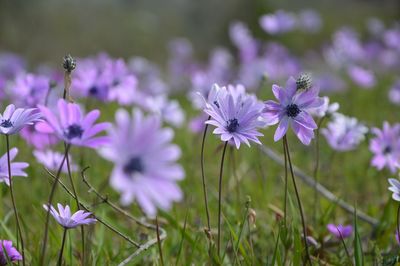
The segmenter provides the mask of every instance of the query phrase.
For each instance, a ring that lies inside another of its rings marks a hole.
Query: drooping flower
[[[398,201],[400,202],[400,183],[397,179],[391,178],[389,178],[388,181],[389,182],[391,186],[388,189],[392,192],[393,192],[392,196],[393,200]]]
[[[0,266],[4,266],[8,265],[8,261],[12,262],[21,261],[22,259],[22,257],[18,250],[12,246],[12,241],[8,240],[0,240]]]
[[[371,139],[369,147],[370,151],[374,153],[374,155],[370,163],[379,170],[382,170],[385,166],[393,173],[395,173],[397,168],[400,161],[400,124],[394,124],[392,127],[388,122],[384,121],[382,130],[378,128],[374,128],[370,131],[375,134],[375,138]]]
[[[121,109],[116,112],[116,125],[108,131],[111,139],[110,145],[106,146],[100,150],[100,155],[114,163],[114,167],[110,179],[111,186],[116,190],[121,193],[121,204],[126,205],[136,201],[144,212],[149,216],[155,216],[157,212],[157,208],[168,210],[172,207],[172,203],[181,200],[183,196],[182,192],[176,182],[184,178],[184,170],[176,161],[180,156],[181,151],[178,146],[169,143],[173,137],[173,131],[169,128],[161,128],[161,120],[159,116],[155,115],[144,117],[141,111],[134,109],[132,119],[127,111]]]
[[[344,115],[336,112],[333,116],[333,120],[327,124],[327,128],[322,128],[321,132],[326,139],[330,147],[338,151],[347,151],[355,149],[359,144],[359,143],[365,139],[365,135],[369,129],[362,124],[358,122],[357,118],[348,117]]]
[[[318,108],[323,104],[323,100],[318,95],[319,89],[316,87],[312,87],[307,90],[297,90],[296,79],[291,78],[287,81],[286,88],[279,87],[278,85],[273,85],[272,90],[276,99],[280,102],[276,102],[271,100],[265,102],[264,115],[268,125],[273,125],[279,123],[279,124],[274,136],[274,140],[277,141],[281,139],[286,133],[289,127],[291,126],[294,132],[301,142],[306,145],[310,144],[311,140],[314,136],[313,130],[317,128],[317,126],[312,117],[309,113],[310,109]]]
[[[257,137],[264,135],[258,131],[259,127],[264,127],[265,123],[262,119],[261,114],[263,106],[256,98],[254,95],[247,94],[244,87],[240,85],[237,86],[228,86],[228,88],[215,86],[213,88],[209,95],[209,98],[215,98],[211,104],[209,99],[204,110],[211,118],[211,119],[205,122],[216,127],[213,132],[215,134],[221,135],[221,141],[232,141],[235,145],[238,150],[242,142],[249,146],[250,146],[249,140],[250,141],[261,144]]]
[[[8,168],[7,153],[0,158],[0,182],[5,182],[9,187],[9,177]],[[21,176],[26,177],[28,176],[23,170],[29,166],[29,164],[24,162],[11,162],[11,173],[12,177],[15,176]],[[10,161],[13,161],[18,153],[18,149],[17,148],[13,148],[11,149],[10,150]]]
[[[48,169],[52,171],[57,171],[60,166],[62,161],[65,155],[51,150],[47,150],[43,151],[35,150],[33,153],[37,161]],[[77,171],[78,167],[73,162],[70,156],[69,157],[70,168],[72,172],[73,172]],[[66,173],[68,172],[67,165],[68,164],[63,164],[62,172]]]
[[[109,138],[105,136],[96,136],[109,127],[109,123],[102,123],[94,124],[100,115],[100,110],[94,110],[85,115],[83,114],[79,105],[74,103],[68,103],[64,100],[60,99],[57,104],[57,110],[52,110],[44,106],[39,106],[40,109],[44,117],[45,121],[37,124],[36,129],[41,132],[49,134],[53,133],[60,139],[70,144],[78,146],[83,146],[95,148],[108,142]]]
[[[32,125],[36,122],[40,121],[41,115],[37,108],[28,108],[30,109],[18,108],[16,109],[14,105],[10,103],[6,108],[3,114],[0,114],[0,134],[10,135],[18,133],[24,126]]]
[[[352,225],[347,225],[337,224],[339,225],[332,224],[328,224],[327,227],[328,230],[331,234],[340,239],[341,238],[346,238],[350,237],[353,231],[353,229]]]
[[[70,228],[74,228],[78,226],[92,224],[96,222],[96,219],[88,217],[93,214],[92,213],[81,210],[78,211],[73,214],[72,214],[69,206],[67,204],[64,208],[61,204],[57,203],[58,211],[52,206],[50,206],[50,212],[51,214],[58,223],[65,228],[70,229]],[[49,211],[48,205],[43,204],[43,208],[47,211]]]

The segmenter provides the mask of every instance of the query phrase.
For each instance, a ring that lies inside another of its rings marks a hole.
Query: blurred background
[[[64,1],[56,0],[42,0],[34,1],[16,0],[10,1],[0,0],[0,49],[18,53],[27,58],[30,63],[41,62],[60,62],[60,58],[68,52],[76,56],[88,56],[103,51],[108,52],[111,56],[127,58],[134,55],[138,55],[163,63],[167,57],[167,45],[170,40],[177,37],[187,37],[193,44],[195,53],[201,58],[205,58],[209,50],[218,45],[230,47],[228,32],[229,24],[237,20],[245,22],[251,29],[256,37],[265,39],[269,36],[259,28],[258,20],[261,15],[280,9],[295,11],[306,8],[312,8],[320,12],[324,20],[324,29],[312,39],[303,38],[303,45],[309,47],[315,42],[327,40],[334,30],[341,25],[352,25],[363,30],[367,17],[376,16],[387,22],[400,17],[400,0],[350,1],[341,0],[279,1],[253,0],[249,1],[237,0],[222,1],[212,0],[193,1],[185,0],[170,0],[166,1],[144,0],[131,1],[125,0],[89,0],[85,1],[75,0]],[[283,42],[294,51],[301,48],[291,46],[291,41]]]

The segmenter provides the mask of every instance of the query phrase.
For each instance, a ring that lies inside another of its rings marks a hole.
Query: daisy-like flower
[[[9,104],[6,108],[3,114],[0,114],[0,134],[10,135],[18,133],[21,129],[28,125],[32,125],[36,122],[40,121],[41,115],[37,108],[31,108],[27,109],[21,108],[16,108],[13,104]]]
[[[340,239],[341,238],[346,238],[350,237],[353,231],[353,229],[352,225],[347,225],[337,224],[339,225],[332,224],[328,224],[327,227],[328,230],[331,234]]]
[[[64,158],[64,154],[59,153],[51,150],[39,151],[41,150],[35,150],[33,153],[37,161],[48,169],[54,171],[56,171],[60,166]],[[70,167],[72,172],[74,172],[78,170],[78,169],[77,165],[73,163],[69,155],[69,157]],[[62,172],[66,173],[68,172],[67,165],[68,164],[63,164]]]
[[[108,142],[109,138],[105,136],[95,136],[108,128],[109,123],[102,123],[94,124],[100,115],[100,110],[94,110],[85,115],[82,112],[80,106],[74,103],[68,103],[64,100],[60,99],[57,104],[57,110],[52,110],[44,106],[38,106],[44,116],[45,122],[41,122],[36,125],[36,129],[41,132],[49,134],[53,133],[60,139],[70,144],[78,146],[83,146],[95,148]]]
[[[389,178],[388,181],[389,182],[391,186],[388,189],[392,192],[393,192],[392,196],[393,200],[398,201],[400,202],[400,183],[397,179],[391,178]]]
[[[310,110],[310,114],[313,116],[321,118],[326,116],[330,116],[337,112],[337,111],[339,108],[339,104],[335,102],[330,104],[330,100],[329,97],[325,96],[323,97],[321,97],[323,101],[323,105],[322,105],[318,108]]]
[[[58,211],[52,206],[50,206],[50,212],[51,214],[58,223],[62,226],[67,229],[78,227],[78,226],[92,224],[96,222],[96,219],[88,217],[93,214],[89,213],[91,212],[86,212],[82,210],[80,210],[71,215],[71,211],[70,208],[67,204],[64,208],[61,204],[57,203]],[[48,206],[44,204],[43,207],[47,212],[49,210]]]
[[[318,108],[323,105],[323,100],[318,96],[319,90],[316,86],[306,90],[297,90],[296,80],[293,78],[289,78],[285,89],[276,85],[273,85],[272,90],[274,95],[279,102],[272,101],[270,100],[265,102],[264,117],[268,125],[273,125],[279,123],[279,124],[274,136],[274,140],[277,141],[281,139],[286,133],[290,125],[294,132],[303,144],[308,145],[310,144],[311,140],[314,136],[314,130],[317,126],[309,112],[310,110]]]
[[[158,208],[165,210],[169,210],[172,206],[173,202],[182,200],[182,192],[176,182],[184,178],[184,170],[176,161],[180,156],[181,152],[178,146],[169,143],[173,137],[173,131],[169,128],[161,128],[161,118],[155,114],[145,118],[140,110],[134,110],[132,119],[127,111],[121,109],[116,112],[116,126],[108,131],[111,138],[111,143],[100,150],[101,155],[114,163],[114,168],[111,175],[110,182],[112,187],[121,193],[121,203],[126,206],[136,200],[139,205],[146,214],[151,217],[156,215]]]
[[[0,182],[5,182],[9,187],[9,177],[8,170],[7,153],[0,157]],[[12,176],[20,176],[27,177],[28,175],[23,170],[29,166],[29,164],[24,162],[11,162],[11,172]],[[14,160],[17,154],[18,154],[18,150],[17,148],[14,148],[10,149],[10,161]]]
[[[321,132],[326,139],[330,147],[338,151],[347,151],[355,149],[365,138],[365,134],[368,132],[368,128],[362,124],[358,122],[357,118],[348,117],[344,115],[336,112],[333,116],[333,120],[327,124],[327,128],[322,129]]]
[[[22,257],[18,250],[12,246],[12,241],[8,240],[0,240],[0,266],[3,266],[8,265],[8,261],[12,262],[21,261],[22,259]]]
[[[370,131],[375,134],[375,138],[371,139],[369,147],[370,151],[374,153],[374,155],[370,163],[379,170],[382,170],[385,166],[393,173],[395,173],[399,163],[400,157],[400,124],[396,124],[392,126],[386,121],[383,124],[383,129],[374,128]]]

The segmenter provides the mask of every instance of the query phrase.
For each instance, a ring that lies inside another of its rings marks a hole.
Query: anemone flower
[[[258,137],[264,135],[256,130],[265,125],[261,117],[262,105],[256,98],[255,96],[247,94],[243,86],[239,85],[237,87],[229,86],[228,89],[215,87],[215,89],[210,92],[208,103],[203,111],[211,117],[211,119],[205,122],[216,127],[212,133],[220,135],[223,142],[232,141],[239,150],[241,143],[245,143],[246,145],[250,146],[249,140],[259,144],[261,144]],[[214,99],[212,104],[210,104],[210,97]]]
[[[0,240],[0,266],[3,266],[8,265],[9,260],[11,262],[21,261],[22,259],[22,257],[18,250],[12,246],[12,241],[8,240]]]
[[[388,181],[389,182],[391,186],[388,189],[393,193],[392,196],[393,200],[400,202],[400,182],[398,180],[393,178],[389,178]]]
[[[308,145],[310,144],[311,140],[314,136],[313,130],[317,128],[317,126],[309,112],[311,110],[318,108],[323,105],[323,100],[318,95],[319,90],[316,86],[306,90],[297,90],[296,80],[293,78],[289,78],[285,89],[276,85],[273,85],[272,90],[274,95],[279,102],[272,101],[270,100],[265,102],[264,117],[268,125],[273,125],[279,123],[277,130],[275,131],[274,140],[277,141],[281,139],[286,133],[289,127],[291,126],[294,132],[303,144]]]
[[[22,108],[16,108],[13,104],[9,104],[6,108],[3,114],[0,114],[0,133],[6,135],[10,135],[18,133],[22,128],[28,125],[32,125],[36,122],[40,121],[41,115],[37,108],[30,108],[26,109]]]
[[[0,158],[0,182],[5,182],[9,187],[10,185],[9,181],[8,166],[7,157],[7,153]],[[26,174],[23,170],[29,166],[29,164],[24,162],[11,162],[11,172],[12,176],[20,176],[27,177],[27,172]],[[10,149],[10,161],[11,161],[15,158],[18,153],[18,149],[17,148],[14,148]]]
[[[88,218],[91,214],[90,212],[86,212],[82,210],[80,210],[71,215],[71,211],[70,208],[67,204],[64,208],[61,204],[57,204],[58,210],[58,211],[52,206],[50,206],[50,212],[51,214],[58,223],[65,228],[69,229],[72,228],[78,227],[78,226],[91,224],[96,222],[96,219],[92,218]],[[43,208],[47,211],[49,210],[48,205],[43,204]]]
[[[371,132],[375,134],[375,138],[371,139],[369,149],[370,147],[370,151],[374,153],[374,155],[370,163],[379,170],[382,170],[385,166],[393,173],[395,173],[398,167],[400,156],[400,124],[396,124],[392,126],[386,121],[383,124],[383,129],[373,128]]]
[[[114,163],[114,167],[110,179],[111,186],[116,190],[121,193],[121,203],[126,206],[136,200],[140,207],[150,217],[156,216],[157,208],[168,210],[172,207],[172,203],[182,199],[182,192],[176,182],[184,178],[184,172],[182,168],[176,161],[180,156],[181,151],[178,146],[169,143],[173,137],[173,131],[169,128],[161,128],[161,120],[159,116],[155,115],[144,117],[141,111],[134,109],[132,119],[127,111],[121,109],[116,112],[116,125],[108,131],[111,139],[110,144],[100,150],[100,155]]]
[[[57,106],[57,110],[52,110],[44,106],[38,106],[44,116],[45,122],[41,122],[36,125],[36,129],[41,132],[49,134],[53,133],[60,139],[71,145],[91,147],[91,148],[95,148],[107,143],[109,138],[105,136],[95,136],[108,128],[109,123],[102,123],[94,124],[100,115],[100,111],[96,110],[90,111],[87,115],[83,115],[79,105],[72,103],[67,103],[64,99],[59,99]]]
[[[352,225],[345,225],[337,224],[339,225],[332,224],[328,224],[327,227],[328,230],[331,234],[340,239],[343,238],[343,239],[346,238],[350,237],[353,231],[353,229]]]
[[[52,171],[57,171],[61,164],[64,159],[64,154],[59,153],[51,150],[39,151],[41,150],[34,150],[33,153],[37,161],[48,169]],[[78,169],[77,165],[73,163],[70,157],[69,156],[69,160],[71,171],[74,172]],[[62,172],[67,173],[68,171],[67,165],[63,163]]]

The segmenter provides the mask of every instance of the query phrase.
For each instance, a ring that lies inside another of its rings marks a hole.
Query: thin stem
[[[25,264],[25,254],[23,237],[19,219],[19,217],[16,205],[13,188],[12,182],[11,165],[10,150],[9,135],[5,134],[6,139],[7,157],[8,168],[9,184],[12,203],[15,216],[17,229],[17,234],[19,234],[21,244],[22,260],[24,266]]]
[[[208,203],[207,189],[205,176],[204,165],[204,154],[205,142],[208,126],[208,124],[205,124],[205,126],[203,134],[201,149],[201,169],[202,181],[204,197],[205,207],[207,220],[207,224],[208,236],[211,240],[212,235],[211,234],[210,216],[209,212]],[[206,119],[208,120],[212,117],[210,116]]]
[[[309,251],[307,240],[307,233],[304,216],[301,202],[295,178],[291,161],[290,153],[286,135],[285,135],[283,139],[286,148],[287,156],[293,184],[294,186],[296,196],[299,208],[303,230],[305,248],[306,250],[306,264],[308,260],[311,266],[312,264],[311,257]]]
[[[341,241],[343,245],[347,256],[349,261],[350,261],[351,265],[353,265],[353,263],[350,255],[349,250],[348,250],[344,240],[343,236],[341,232],[336,225],[336,228],[340,236]]]
[[[66,158],[66,162],[68,175],[69,179],[72,189],[72,191],[75,197],[75,200],[78,210],[80,210],[79,200],[75,187],[72,176],[70,163],[69,156],[69,152],[67,149],[68,144],[66,143],[64,143]],[[82,258],[82,264],[85,265],[85,244],[84,229],[83,225],[80,226],[81,232]]]
[[[64,228],[63,236],[62,241],[61,247],[58,260],[58,264],[56,265],[61,266],[62,264],[63,251],[64,249],[65,243],[67,231],[67,228]]]
[[[285,141],[283,141],[284,162],[285,174],[285,178],[284,183],[285,181],[284,201],[284,222],[285,230],[287,227],[287,206],[288,188],[288,175],[287,160],[287,156],[285,144]]]
[[[164,262],[162,249],[161,245],[160,234],[159,229],[158,216],[156,216],[156,228],[157,240],[160,256],[160,258],[161,266],[164,266]]]
[[[400,239],[400,203],[397,210],[397,231],[396,233],[399,239]]]
[[[226,151],[227,146],[228,142],[226,141],[224,145],[223,151],[222,153],[220,169],[219,178],[219,184],[218,211],[218,229],[217,252],[218,256],[220,255],[220,251],[221,233],[221,210],[222,190],[222,186],[223,168]]]
[[[45,228],[44,231],[43,244],[41,252],[40,265],[44,265],[44,259],[46,251],[49,225],[50,211],[50,207],[52,203],[55,192],[56,187],[61,174],[61,172],[67,157],[68,157],[68,152],[70,148],[70,144],[69,143],[66,147],[64,157],[61,162],[56,174],[55,179],[56,180],[53,184],[51,190],[48,201],[48,208],[49,206],[46,216]]]
[[[318,175],[320,159],[320,140],[320,128],[325,117],[324,115],[319,121],[318,124],[316,131],[315,144],[315,153],[316,157],[315,160],[315,164],[313,174],[315,182],[314,191],[314,224],[316,224],[317,219],[317,215],[318,207],[317,209],[318,201],[318,192],[316,187],[318,183]]]

